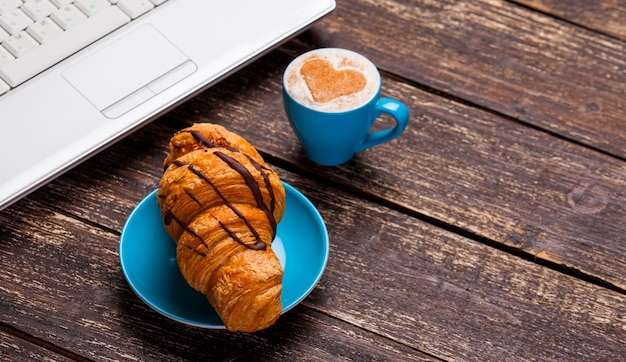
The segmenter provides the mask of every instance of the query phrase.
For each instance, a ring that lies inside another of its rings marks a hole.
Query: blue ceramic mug
[[[380,98],[381,80],[380,74],[374,64],[360,54],[344,49],[324,48],[314,50],[301,55],[292,61],[285,71],[283,79],[283,97],[286,114],[308,157],[316,163],[327,166],[339,165],[348,161],[356,154],[368,148],[393,140],[403,132],[408,122],[409,115],[407,107],[398,100],[387,98]],[[369,132],[373,124],[381,114],[389,114],[395,121],[395,126],[381,131]]]

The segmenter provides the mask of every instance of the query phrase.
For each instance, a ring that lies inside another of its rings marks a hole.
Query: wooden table
[[[339,0],[336,11],[305,33],[226,80],[165,115],[0,213],[0,359],[24,360],[328,360],[617,361],[626,359],[626,18],[626,2],[618,0],[423,1],[419,0]],[[331,248],[327,269],[313,293],[269,329],[252,335],[196,328],[177,323],[153,311],[132,292],[121,271],[118,254],[119,235],[130,212],[157,185],[169,136],[194,122],[219,123],[247,138],[286,181],[306,195],[319,208],[329,230]],[[393,142],[367,150],[341,167],[320,167],[308,161],[288,124],[281,103],[280,73],[292,58],[308,49],[327,46],[354,49],[376,62],[383,75],[383,94],[406,102],[412,117],[405,133]]]

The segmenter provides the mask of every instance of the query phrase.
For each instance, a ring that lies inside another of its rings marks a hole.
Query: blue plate
[[[206,297],[189,286],[179,271],[175,254],[175,244],[165,231],[157,203],[156,190],[139,203],[126,222],[121,237],[119,252],[121,267],[126,279],[133,290],[145,303],[158,312],[172,319],[186,324],[205,328],[224,329],[225,327]],[[329,242],[326,227],[318,211],[308,199],[293,187],[283,182],[286,192],[286,204],[284,216],[277,229],[277,236],[272,245],[284,269],[283,284],[281,299],[284,313],[300,303],[313,289],[321,277],[326,265],[329,253]]]

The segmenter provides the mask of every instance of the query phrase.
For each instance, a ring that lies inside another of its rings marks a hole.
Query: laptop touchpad
[[[64,78],[95,106],[109,118],[116,118],[151,98],[155,95],[194,72],[197,68],[195,64],[152,26],[145,25],[67,69],[63,74]]]

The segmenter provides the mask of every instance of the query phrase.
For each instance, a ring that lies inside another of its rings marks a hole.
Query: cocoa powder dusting
[[[331,63],[323,59],[316,58],[306,61],[301,67],[300,72],[304,79],[315,102],[322,103],[326,103],[340,97],[356,93],[365,88],[366,84],[366,79],[364,75],[357,71],[350,69],[335,69]]]

